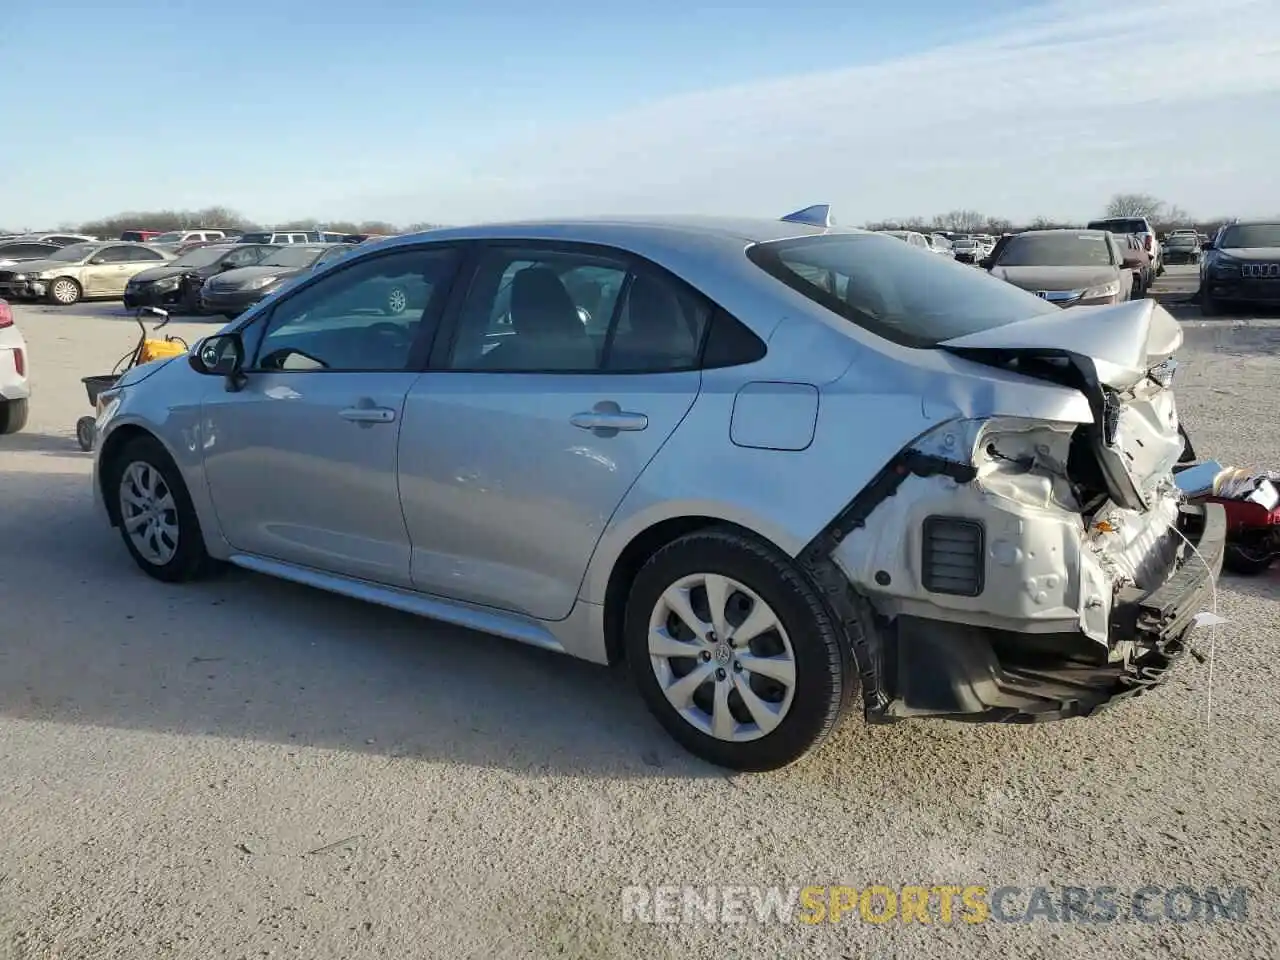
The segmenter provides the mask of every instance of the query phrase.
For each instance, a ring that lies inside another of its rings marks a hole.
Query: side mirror
[[[1202,251],[1207,251],[1212,250],[1215,242],[1211,241],[1203,241],[1200,246]]]
[[[988,256],[980,259],[978,263],[981,268],[989,271],[994,266],[994,262],[993,258]]]
[[[210,336],[198,342],[194,350],[189,353],[188,360],[191,368],[202,375],[223,376],[234,382],[239,382],[244,361],[244,343],[239,333],[227,333]]]
[[[92,257],[88,262],[89,265],[102,265],[107,262],[104,258],[100,257]]]

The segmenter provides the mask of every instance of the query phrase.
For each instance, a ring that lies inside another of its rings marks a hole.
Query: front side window
[[[276,371],[401,371],[407,368],[415,341],[427,333],[422,324],[434,319],[439,299],[446,291],[456,263],[456,252],[450,249],[417,249],[371,258],[330,275],[284,298],[271,310],[255,352],[257,369]]]
[[[747,257],[765,272],[839,316],[893,342],[912,347],[934,347],[947,340],[1047,313],[1057,313],[1061,308],[994,277],[949,258],[921,258],[900,243],[872,234],[830,234],[756,244],[747,249]]]
[[[689,369],[696,365],[710,309],[695,296],[656,271],[636,270],[621,258],[569,251],[493,249],[481,256],[463,305],[454,342],[446,365],[451,369],[499,372],[653,372]]]
[[[1001,254],[997,265],[1007,267],[1034,266],[1108,266],[1114,263],[1111,246],[1106,234],[1067,234],[1014,236],[1008,243]]]

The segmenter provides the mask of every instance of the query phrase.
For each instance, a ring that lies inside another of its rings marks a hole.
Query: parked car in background
[[[29,241],[19,239],[0,242],[0,269],[17,263],[45,258],[62,249],[61,245],[45,241]]]
[[[923,250],[931,251],[932,247],[927,238],[919,232],[906,230],[882,230],[884,231],[877,231],[886,236],[893,237],[906,243],[910,246]]]
[[[84,235],[72,234],[60,232],[49,233],[33,232],[13,238],[36,242],[46,242],[53,243],[61,247],[86,242],[94,242],[96,238]]]
[[[1129,234],[1118,236],[1112,235],[1120,249],[1124,263],[1134,275],[1133,297],[1143,297],[1157,278],[1153,258],[1137,235]]]
[[[1164,262],[1162,246],[1149,220],[1144,217],[1118,217],[1094,220],[1089,222],[1087,230],[1104,230],[1117,235],[1136,235],[1146,251],[1151,255],[1157,276],[1164,274]]]
[[[271,245],[224,243],[203,245],[161,265],[142,271],[129,280],[124,293],[124,306],[131,308],[146,306],[178,306],[191,314],[200,310],[200,292],[206,280],[215,275],[231,270],[256,265],[280,247]]]
[[[1012,236],[991,265],[992,275],[1062,307],[1112,305],[1131,299],[1136,279],[1125,263],[1119,244],[1107,231],[1058,229],[1028,231]]]
[[[137,230],[126,230],[121,233],[119,239],[123,241],[138,242],[147,242],[161,235],[161,231]]]
[[[249,231],[242,234],[236,242],[280,245],[291,244],[305,244],[313,242],[309,233],[305,231]]]
[[[28,355],[25,340],[15,322],[10,303],[0,299],[0,435],[16,433],[25,427],[28,417],[30,387],[27,366]]]
[[[951,243],[949,240],[940,234],[935,233],[925,236],[931,250],[937,254],[946,256],[950,258],[954,256]]]
[[[172,259],[172,253],[146,245],[114,241],[71,244],[45,259],[21,263],[0,271],[0,296],[19,299],[47,298],[52,304],[71,305],[83,299],[110,299],[122,296],[129,279],[138,273]]]
[[[1171,473],[1184,447],[1164,362],[1182,343],[1179,324],[1153,300],[1068,312],[990,277],[880,235],[806,223],[707,219],[623,221],[498,224],[403,237],[358,251],[288,288],[178,359],[131,369],[107,393],[94,456],[95,496],[137,567],[162,582],[194,580],[224,562],[603,663],[625,661],[644,702],[675,739],[705,760],[736,769],[767,770],[795,761],[834,730],[851,702],[875,722],[932,716],[1008,722],[1083,716],[1161,681],[1211,597],[1226,538],[1223,508],[1183,506]],[[424,308],[387,318],[382,302],[387,283],[410,282]]]
[[[159,234],[149,241],[151,245],[163,249],[169,249],[174,250],[185,245],[197,242],[225,240],[226,236],[222,230],[203,229],[175,230]]]
[[[1273,306],[1280,304],[1280,221],[1265,221],[1238,221],[1223,227],[1213,242],[1206,243],[1200,268],[1200,304],[1203,311],[1210,314],[1224,307],[1250,304]]]
[[[1175,233],[1170,236],[1163,246],[1164,259],[1167,264],[1199,264],[1202,253],[1202,242],[1195,230],[1184,233]]]
[[[970,238],[956,239],[952,244],[954,259],[962,263],[971,264],[977,264],[986,254],[986,250],[977,240]]]
[[[292,277],[311,269],[319,258],[335,246],[327,244],[282,244],[255,265],[242,267],[217,274],[206,280],[201,289],[200,300],[202,310],[211,313],[221,313],[232,320],[257,302],[280,288]],[[342,251],[351,250],[350,245],[339,245]]]

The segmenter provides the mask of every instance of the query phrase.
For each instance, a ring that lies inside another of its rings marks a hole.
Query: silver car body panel
[[[1089,398],[1082,391],[982,362],[985,350],[1054,350],[1091,358],[1103,383],[1128,391],[1140,389],[1146,360],[1175,350],[1182,334],[1164,310],[1148,302],[1056,312],[924,349],[899,346],[845,320],[759,270],[743,253],[753,243],[843,230],[802,223],[657,218],[493,225],[393,238],[378,244],[378,252],[434,242],[555,240],[609,245],[652,261],[690,281],[769,344],[758,362],[700,372],[641,375],[625,385],[605,375],[422,373],[322,375],[333,383],[312,384],[305,375],[265,376],[239,396],[177,361],[126,376],[100,427],[96,457],[118,429],[143,429],[160,438],[183,473],[212,555],[252,569],[605,663],[604,606],[617,561],[637,536],[663,522],[694,517],[738,523],[796,557],[904,447],[935,439],[940,426],[995,419],[1008,423],[1006,443],[1045,447],[1051,464],[1073,427],[1095,421]],[[835,559],[861,589],[875,569],[891,572],[894,590],[874,593],[885,608],[1035,631],[1069,623],[1105,643],[1107,606],[1093,602],[1126,577],[1154,582],[1166,571],[1168,502],[1117,514],[1105,541],[1085,530],[1060,482],[987,463],[974,484],[914,478],[873,513],[866,530],[844,542]],[[1002,573],[981,603],[922,594],[912,546],[901,525],[946,508],[982,518],[1012,546],[992,548]],[[1166,435],[1176,416],[1168,390],[1124,407],[1120,439],[1164,440],[1133,473],[1157,478],[1171,455]],[[648,415],[648,429],[605,436],[569,425],[569,417],[603,402]],[[397,411],[393,422],[341,433],[329,415],[360,397]],[[536,441],[546,453],[535,473],[521,467],[518,446]],[[275,297],[223,329],[252,325]],[[287,413],[287,425],[258,423],[268,409]],[[1034,421],[1047,439],[1031,444],[1026,421]],[[244,517],[213,504],[243,505]]]

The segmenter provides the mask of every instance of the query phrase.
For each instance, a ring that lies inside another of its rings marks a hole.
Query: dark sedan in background
[[[254,304],[282,287],[292,278],[313,268],[322,257],[330,251],[349,252],[354,247],[346,244],[289,244],[280,247],[256,264],[215,274],[204,283],[200,295],[201,306],[206,312],[222,314],[233,320]],[[340,255],[336,252],[329,256]]]
[[[1201,248],[1202,242],[1197,234],[1191,233],[1179,233],[1169,237],[1164,241],[1163,250],[1165,264],[1197,264],[1201,259],[1202,252]]]
[[[200,292],[204,284],[210,277],[232,270],[256,265],[280,248],[274,245],[227,242],[200,246],[163,265],[143,271],[131,279],[126,287],[123,300],[127,308],[146,306],[178,306],[187,312],[198,312],[200,308]]]
[[[1029,230],[1012,236],[994,256],[990,268],[992,275],[1064,307],[1116,304],[1134,296],[1136,279],[1116,239],[1104,230]]]
[[[1211,314],[1225,305],[1265,305],[1271,307],[1280,305],[1280,221],[1253,221],[1229,224],[1221,229],[1214,241],[1206,243],[1200,269],[1200,304],[1203,312]]]

